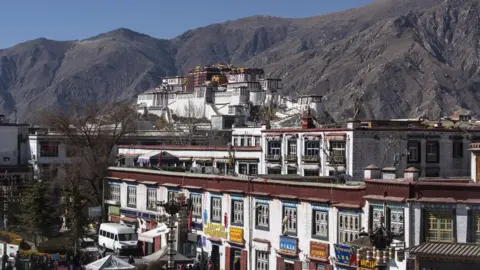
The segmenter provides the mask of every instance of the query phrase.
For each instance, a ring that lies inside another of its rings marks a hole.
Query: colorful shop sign
[[[336,244],[334,245],[335,255],[338,263],[349,265],[354,265],[357,263],[355,262],[351,262],[352,260],[352,256],[354,253],[354,251],[352,247],[347,245]]]
[[[358,269],[362,270],[371,269],[375,269],[376,265],[376,262],[374,261],[369,261],[364,259],[360,260],[358,268]]]
[[[207,223],[204,227],[204,233],[209,236],[212,237],[216,237],[226,239],[227,237],[227,232],[226,232],[224,227],[222,224],[212,223]]]
[[[310,244],[310,256],[311,258],[324,261],[328,261],[329,253],[329,249],[328,244],[324,243],[317,242],[311,241]]]
[[[244,232],[242,228],[230,227],[229,232],[229,240],[232,242],[244,245],[243,232]]]
[[[296,238],[287,237],[283,236],[280,236],[280,252],[285,253],[291,255],[297,255],[298,243]]]

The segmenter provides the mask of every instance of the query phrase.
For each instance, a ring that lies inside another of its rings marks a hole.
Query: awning
[[[144,154],[138,157],[137,162],[142,163],[149,163],[152,156],[159,155],[161,152],[161,150],[155,150],[145,154]]]
[[[133,223],[138,222],[137,218],[127,217],[120,217],[120,221],[121,220],[125,222]]]
[[[138,236],[138,240],[141,241],[152,243],[154,238],[160,236],[169,232],[169,230],[165,224],[160,225],[162,226],[156,228],[139,234]]]
[[[469,260],[480,261],[480,247],[478,244],[468,243],[455,243],[427,242],[413,247],[410,247],[408,250],[410,255],[414,255],[422,257],[431,257],[442,258],[452,260]]]

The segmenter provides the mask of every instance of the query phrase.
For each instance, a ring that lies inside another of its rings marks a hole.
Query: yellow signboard
[[[239,243],[239,244],[243,244],[243,229],[241,228],[230,227],[229,234],[231,243],[232,242]]]
[[[375,269],[376,264],[375,261],[360,260],[359,265],[359,269]]]
[[[204,233],[209,236],[212,237],[216,237],[226,239],[227,237],[227,233],[225,230],[225,229],[222,224],[211,223],[207,223],[204,227]]]

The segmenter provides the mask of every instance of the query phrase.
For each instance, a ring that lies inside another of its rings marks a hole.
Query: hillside
[[[197,65],[221,62],[241,65],[265,67],[267,74],[284,79],[286,94],[315,93],[324,95],[327,110],[337,119],[349,117],[353,102],[352,95],[363,99],[362,116],[366,118],[400,118],[424,115],[432,117],[449,114],[461,107],[480,113],[474,104],[480,101],[478,93],[480,86],[478,45],[480,36],[480,13],[478,0],[379,0],[370,5],[333,14],[299,19],[289,19],[261,16],[255,16],[190,30],[171,40],[161,40],[126,29],[119,29],[84,40],[62,42],[43,39],[32,40],[0,51],[0,111],[11,116],[17,108],[19,119],[25,119],[44,106],[66,106],[74,100],[106,102],[121,99],[129,99],[157,83],[162,76],[178,74]]]

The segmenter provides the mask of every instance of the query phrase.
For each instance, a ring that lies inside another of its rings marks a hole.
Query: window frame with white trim
[[[147,202],[146,209],[152,211],[158,210],[157,209],[157,199],[158,189],[157,187],[147,186],[147,194],[146,198]]]
[[[202,203],[203,201],[203,197],[202,193],[200,193],[190,192],[190,198],[192,206],[192,217],[195,218],[202,218],[203,207]]]
[[[222,198],[221,196],[217,196],[211,195],[210,198],[210,221],[213,223],[222,223]]]
[[[127,207],[132,208],[136,208],[137,206],[137,186],[135,185],[128,185],[127,188]]]
[[[269,201],[265,200],[261,200],[257,199],[255,202],[255,229],[267,231],[269,231],[270,212],[269,209],[270,206]]]
[[[231,196],[231,206],[230,221],[231,225],[242,227],[244,226],[244,206],[245,206],[244,202],[244,198],[242,197]]]
[[[298,206],[296,203],[284,202],[282,204],[282,235],[297,236],[298,232]],[[288,219],[286,220],[286,224],[284,224],[284,220],[288,215]]]
[[[327,240],[328,242],[329,232],[329,207],[325,205],[312,205],[312,238],[322,240]]]
[[[338,243],[348,243],[359,238],[359,235],[361,231],[361,214],[359,210],[351,210],[339,209],[337,217],[338,217],[337,222],[337,227]],[[353,236],[348,239],[348,235]]]

